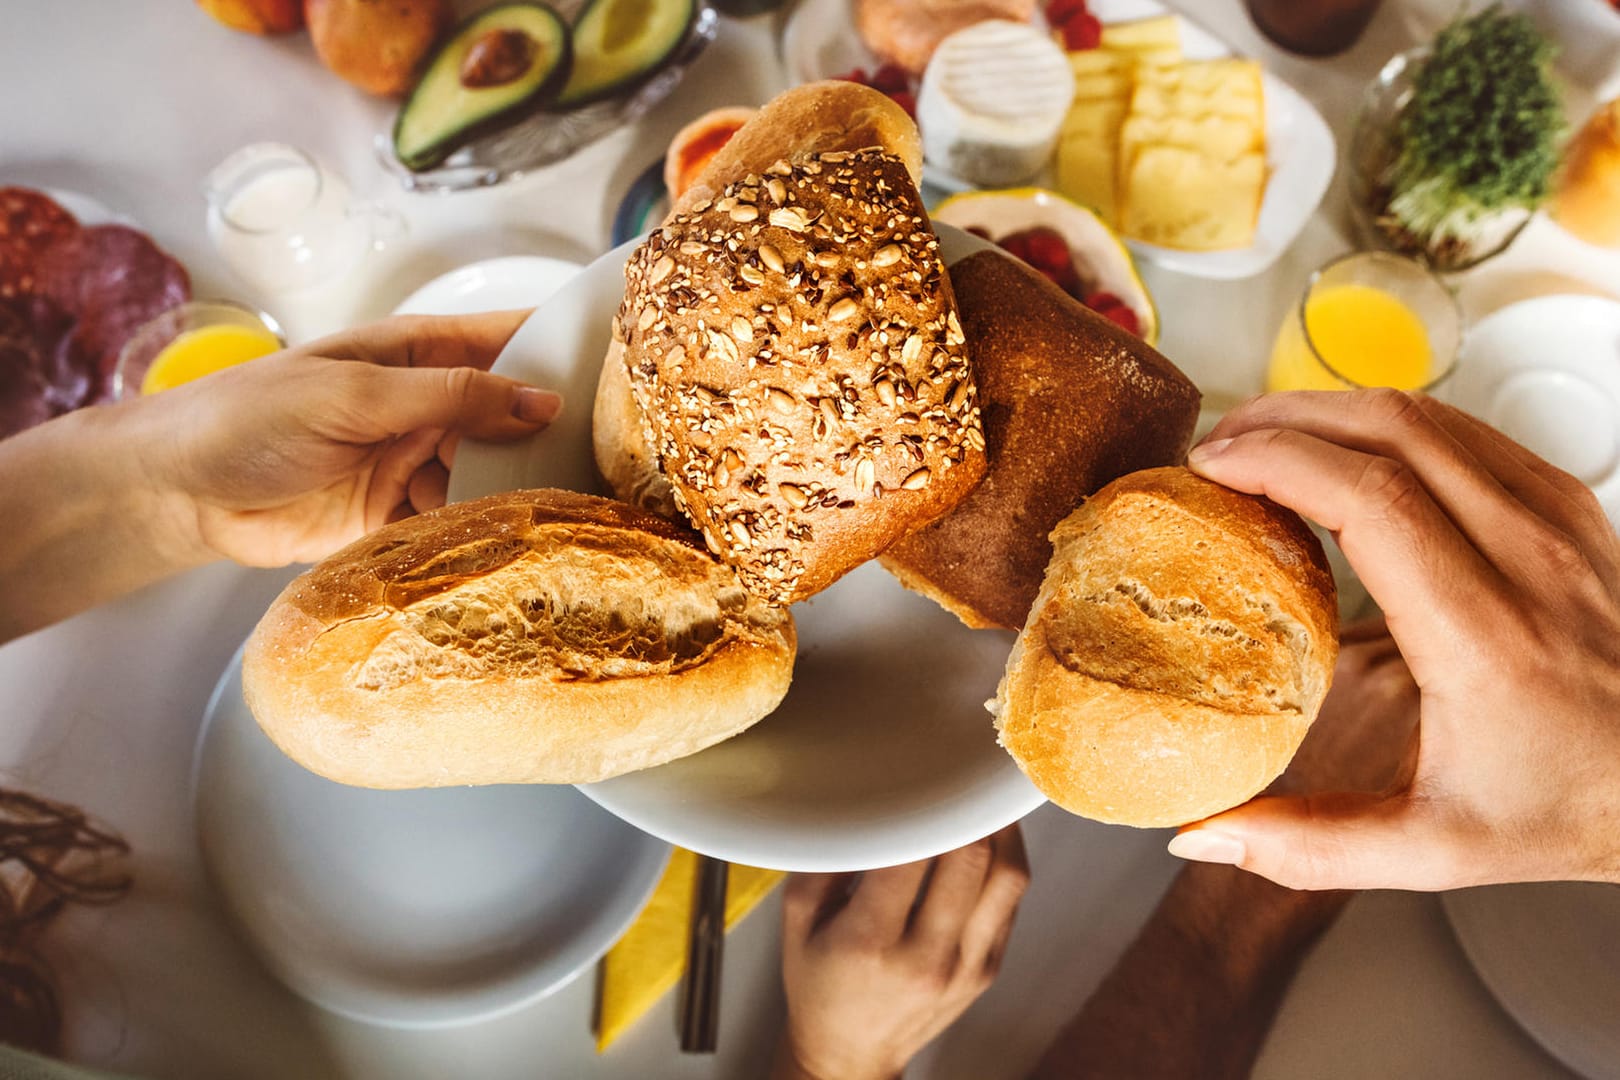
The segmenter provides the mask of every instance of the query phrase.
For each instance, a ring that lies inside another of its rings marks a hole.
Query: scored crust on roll
[[[684,529],[619,502],[570,492],[539,490],[506,493],[440,508],[383,527],[301,575],[274,602],[246,645],[243,664],[244,698],[267,735],[292,759],[328,779],[361,787],[402,788],[473,784],[590,782],[674,760],[741,732],[774,709],[788,689],[796,637],[789,614],[758,601]]]
[[[1177,463],[1183,460],[1197,423],[1199,390],[1171,363],[1141,339],[1085,307],[1025,263],[997,251],[983,251],[957,263],[949,271],[978,388],[989,466],[984,480],[949,514],[898,542],[881,556],[881,563],[907,587],[931,597],[970,627],[1020,629],[1036,597],[1053,550],[1048,533],[1084,498],[1114,478],[1140,469]]]
[[[1044,795],[1067,810],[1100,821],[1146,827],[1183,825],[1240,804],[1264,789],[1289,763],[1327,693],[1337,653],[1337,596],[1321,545],[1297,515],[1262,498],[1233,492],[1179,467],[1135,472],[1112,483],[1059,524],[1052,536],[1055,552],[1038,599],[1018,639],[993,707],[1000,741]]]
[[[615,333],[626,341],[625,364],[644,433],[679,507],[754,594],[781,604],[808,597],[958,503],[984,473],[984,452],[974,382],[938,245],[904,163],[890,153],[872,149],[780,160],[666,221],[630,258]]]

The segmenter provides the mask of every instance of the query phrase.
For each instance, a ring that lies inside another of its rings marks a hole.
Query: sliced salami
[[[52,402],[52,388],[49,383],[47,353],[56,343],[41,340],[28,303],[14,298],[0,300],[0,439],[48,419],[60,410]]]
[[[0,301],[28,295],[33,290],[36,266],[41,255],[54,244],[78,230],[78,222],[70,213],[42,192],[15,186],[0,188]]]
[[[141,232],[119,225],[85,227],[53,244],[39,259],[36,269],[35,293],[78,320],[67,340],[67,366],[93,371],[95,382],[90,399],[103,400],[107,395],[119,351],[135,330],[153,317],[191,298],[189,277],[184,267],[165,253]]]

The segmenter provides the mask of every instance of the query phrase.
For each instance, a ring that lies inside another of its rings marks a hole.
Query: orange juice
[[[273,333],[262,327],[221,323],[189,330],[179,335],[156,355],[141,381],[141,394],[151,394],[166,390],[217,371],[278,351],[282,345]]]
[[[1383,289],[1357,282],[1314,287],[1305,302],[1305,322],[1311,340],[1306,340],[1297,312],[1289,314],[1276,339],[1267,379],[1267,390],[1344,390],[1351,386],[1420,389],[1434,380],[1434,355],[1423,321],[1406,303]]]

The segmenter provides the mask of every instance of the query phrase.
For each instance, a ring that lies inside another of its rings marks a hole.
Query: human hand
[[[808,874],[791,877],[784,896],[783,974],[788,1006],[787,1024],[778,1053],[774,1080],[889,1080],[900,1075],[911,1057],[959,1016],[993,981],[1007,944],[1017,907],[1028,882],[1029,870],[1020,830],[1015,824],[987,838],[934,859],[864,873],[851,893],[849,874]]]
[[[1192,467],[1215,482],[1272,498],[1333,530],[1346,557],[1387,616],[1388,628],[1420,690],[1420,732],[1409,775],[1385,794],[1326,791],[1266,797],[1191,826],[1171,842],[1174,854],[1239,865],[1292,888],[1447,888],[1490,882],[1561,879],[1620,880],[1620,540],[1585,486],[1479,421],[1436,401],[1392,391],[1273,394],[1244,404],[1223,420],[1189,459]]]
[[[443,504],[456,440],[461,435],[501,441],[535,433],[557,414],[560,397],[486,372],[527,313],[516,311],[441,318],[401,317],[333,335],[121,407],[141,433],[129,443],[147,456],[145,472],[156,479],[185,534],[210,556],[262,567],[317,560],[386,522]]]
[[[1410,778],[1418,719],[1419,690],[1382,616],[1347,625],[1341,632],[1339,652],[1330,692],[1286,771],[1266,792],[1275,795],[1305,795],[1325,791],[1380,793]]]

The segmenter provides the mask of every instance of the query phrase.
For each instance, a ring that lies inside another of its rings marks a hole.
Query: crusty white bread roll
[[[920,184],[923,158],[920,135],[911,117],[889,97],[868,87],[844,80],[821,80],[792,88],[769,101],[720,149],[694,183],[673,202],[670,218],[687,213],[697,202],[716,199],[727,185],[749,176],[759,176],[779,160],[792,161],[823,153],[850,152],[878,146],[902,160],[914,185]]]
[[[676,759],[737,734],[772,711],[788,690],[797,639],[790,615],[757,600],[684,529],[621,503],[569,491],[516,491],[455,504],[385,526],[296,578],[270,607],[245,647],[244,698],[265,732],[293,760],[333,781],[374,788],[595,781]]]
[[[979,391],[989,467],[984,480],[949,514],[897,542],[880,560],[907,587],[931,597],[970,627],[1020,629],[1036,597],[1052,553],[1049,533],[1086,496],[1125,472],[1182,462],[1196,426],[1201,396],[1192,382],[1146,342],[1085,307],[1027,264],[999,251],[981,251],[955,264],[949,271]]]
[[[654,486],[638,463],[650,457],[669,482],[676,506],[753,593],[780,605],[808,597],[960,502],[984,474],[984,444],[974,382],[938,245],[905,162],[881,147],[782,156],[675,213],[627,260],[627,288],[613,331],[625,344],[623,365],[642,433],[639,445],[629,431],[611,372],[603,375],[595,438],[599,466],[619,493],[638,500]],[[839,114],[808,114],[828,92],[815,95],[792,93],[793,110],[774,100],[732,139],[706,177],[738,143],[757,149],[780,142],[751,136],[758,124],[784,124],[802,144],[820,146],[817,124],[844,123]]]
[[[1135,472],[1109,484],[1059,524],[1051,536],[1055,550],[1041,592],[1018,639],[993,707],[1002,744],[1046,797],[1073,813],[1107,822],[1146,827],[1182,825],[1240,804],[1264,789],[1288,764],[1323,702],[1338,653],[1335,586],[1319,542],[1297,515],[1266,500],[1219,487],[1181,467]]]

